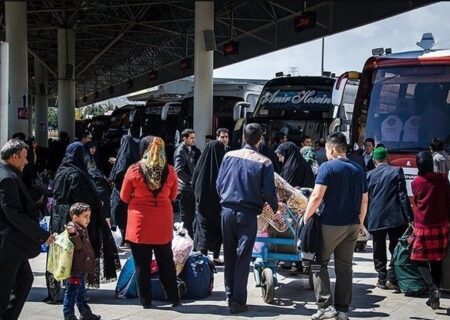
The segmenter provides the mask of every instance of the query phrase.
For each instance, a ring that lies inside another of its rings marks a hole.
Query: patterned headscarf
[[[162,185],[163,181],[163,173],[166,166],[166,162],[165,145],[163,140],[158,137],[154,137],[151,143],[145,152],[140,162],[140,165],[145,177],[146,182],[150,190],[153,191],[160,189]]]
[[[300,149],[300,152],[304,158],[310,165],[313,164],[316,159],[314,148],[310,146],[305,146]]]

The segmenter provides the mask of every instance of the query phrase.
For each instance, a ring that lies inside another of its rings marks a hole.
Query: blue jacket
[[[259,153],[249,145],[245,145],[242,149],[229,152],[225,155],[219,171],[216,185],[222,207],[226,207],[237,211],[246,212],[257,214],[261,213],[262,207],[266,201],[276,213],[278,206],[278,201],[275,187],[274,176],[274,168],[272,162],[267,158]]]
[[[374,231],[398,227],[402,226],[413,220],[412,209],[408,198],[404,174],[402,168],[392,167],[387,164],[380,164],[374,169],[368,172],[367,176],[368,184],[368,193],[369,201],[367,217],[368,231]]]

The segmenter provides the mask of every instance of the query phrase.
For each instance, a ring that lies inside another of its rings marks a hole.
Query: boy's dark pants
[[[66,282],[63,305],[63,313],[65,318],[75,314],[74,313],[75,303],[81,315],[91,314],[91,310],[85,301],[85,295],[86,291],[85,284],[85,275],[83,274],[72,275]]]

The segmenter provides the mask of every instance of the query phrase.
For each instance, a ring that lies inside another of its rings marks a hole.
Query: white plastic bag
[[[117,226],[116,230],[111,230],[112,235],[117,248],[119,248],[121,245],[123,241],[123,237],[121,232],[119,228]]]
[[[183,227],[183,223],[174,223],[174,237],[172,241],[172,248],[176,270],[176,274],[179,275],[183,269],[186,262],[192,250],[193,246],[193,241],[189,235],[187,230]]]

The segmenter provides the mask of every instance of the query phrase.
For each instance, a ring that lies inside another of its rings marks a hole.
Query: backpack
[[[214,284],[214,274],[216,270],[211,260],[206,256],[198,252],[190,255],[186,262],[182,272],[180,274],[180,278],[186,283],[187,291],[184,297],[190,299],[202,299],[208,297],[212,292]]]
[[[419,272],[417,264],[410,260],[411,250],[411,246],[407,240],[412,235],[413,229],[411,225],[400,238],[396,246],[392,257],[397,281],[399,287],[402,292],[408,295],[419,295],[425,292],[426,288],[425,284],[421,275]]]
[[[130,298],[134,298],[138,296],[137,285],[135,274],[135,267],[134,260],[131,255],[127,260],[125,264],[122,269],[116,285],[115,292],[115,297],[125,299]]]

